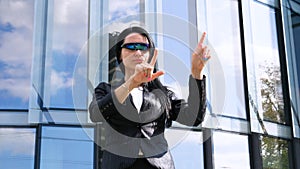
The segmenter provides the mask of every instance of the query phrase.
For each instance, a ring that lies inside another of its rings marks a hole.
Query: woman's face
[[[122,46],[121,56],[122,62],[124,65],[125,69],[134,70],[136,65],[138,64],[147,62],[147,61],[149,57],[149,43],[146,37],[138,33],[131,33],[124,39],[123,48]],[[148,49],[147,46],[142,46],[144,45],[148,45]]]

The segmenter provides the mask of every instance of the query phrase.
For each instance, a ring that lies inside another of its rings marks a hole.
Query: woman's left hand
[[[202,70],[203,70],[208,60],[211,58],[210,51],[207,46],[203,44],[206,36],[206,32],[205,31],[202,35],[197,47],[196,48],[193,53],[192,55],[191,62],[191,71],[192,75],[195,79],[199,79],[201,80],[203,76],[202,74]]]

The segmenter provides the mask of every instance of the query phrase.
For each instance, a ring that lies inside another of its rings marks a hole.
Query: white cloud
[[[0,75],[0,89],[6,91],[13,96],[20,98],[24,101],[28,100],[29,93],[30,77],[30,71],[32,59],[32,41],[33,19],[34,1],[8,0],[10,1],[0,1],[0,23],[4,25],[10,24],[12,27],[12,31],[5,32],[1,32],[0,41],[0,61],[4,66],[1,67],[2,71]]]
[[[30,67],[31,62],[32,46],[32,41],[33,19],[33,9],[34,11],[33,1],[9,0],[11,1],[0,1],[0,23],[4,25],[10,24],[13,28],[13,32],[2,32],[0,38],[0,52],[1,54],[0,61],[8,63],[10,65],[22,65],[26,67]],[[14,11],[12,15],[11,11]]]
[[[79,54],[80,50],[85,44],[87,39],[88,19],[88,1],[84,0],[67,0],[63,1],[57,0],[54,3],[53,13],[54,15],[53,21],[52,36],[53,48],[53,50],[58,50],[62,51],[67,54],[75,54],[75,55]]]
[[[26,71],[30,68],[31,64],[32,52],[32,34],[29,29],[18,29],[18,28],[13,32],[7,32],[3,33],[0,43],[0,51],[1,55],[0,60],[2,62],[7,63],[7,65],[20,66],[20,64],[23,69],[24,67],[27,69]]]
[[[130,15],[134,15],[139,13],[140,12],[136,10],[136,6],[139,5],[139,0],[110,0],[109,3],[109,19],[112,19],[114,17],[119,17],[123,15],[123,17],[129,16]]]
[[[34,1],[32,0],[25,1],[23,0],[4,0],[0,1],[0,22],[5,23],[11,23],[13,26],[18,28],[25,27],[28,29],[32,30],[33,26],[31,23],[33,23],[34,3]]]
[[[72,87],[73,79],[74,78],[69,77],[69,73],[65,72],[58,72],[54,70],[52,70],[51,73],[51,95],[55,95],[58,91],[58,90],[67,88],[71,88]]]
[[[34,154],[35,132],[33,130],[29,129],[7,129],[2,128],[1,130],[0,128],[0,144],[1,150],[0,148],[0,153],[3,153],[8,151],[11,152],[11,155],[34,155]]]
[[[0,88],[1,90],[5,90],[9,92],[9,94],[15,97],[21,98],[23,102],[24,102],[28,101],[30,90],[29,79],[17,78],[11,78],[9,79],[1,79]]]

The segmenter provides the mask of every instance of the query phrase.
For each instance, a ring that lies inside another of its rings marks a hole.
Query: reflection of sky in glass
[[[173,147],[170,147],[173,158],[174,159],[175,167],[179,169],[203,169],[203,159],[204,161],[203,154],[202,133],[203,132],[194,132],[188,131],[190,132],[175,130],[172,131],[174,135],[178,135],[178,132],[186,132],[186,133],[185,137],[181,138],[183,140],[177,144]]]
[[[139,9],[140,3],[139,5],[139,0],[109,0],[109,14],[108,19],[111,21],[115,21],[121,18],[128,17],[126,16],[132,15],[136,15],[139,13]]]
[[[140,23],[140,5],[139,0],[109,0],[108,7],[109,11],[108,16],[108,28],[109,32],[113,32],[115,31],[120,32],[124,29],[132,25]]]
[[[34,164],[34,159],[35,137],[35,129],[31,129],[11,128],[0,128],[0,168],[7,169],[16,169],[33,168]]]
[[[169,86],[174,87],[176,94],[181,95],[185,98],[187,97],[187,92],[188,77],[190,73],[190,50],[194,48],[194,47],[189,46],[188,15],[188,0],[184,1],[176,1],[176,3],[171,0],[162,1],[163,8],[163,12],[165,19],[163,23],[163,34],[161,38],[163,39],[163,46],[158,46],[163,57],[164,61],[164,66],[163,68],[166,73],[162,78],[164,78],[164,83]],[[203,168],[203,146],[201,140],[201,132],[189,132],[189,134],[181,138],[182,140],[173,147],[172,142],[176,141],[175,137],[186,131],[175,130],[170,132],[170,137],[167,137],[176,168],[185,169],[199,169]],[[166,19],[171,18],[168,20]]]
[[[249,153],[248,148],[248,140],[247,136],[240,135],[220,132],[214,132],[213,135],[213,146],[214,160],[215,168],[218,169],[226,168],[235,169],[250,169]]]
[[[46,89],[45,104],[46,107],[68,108],[73,108],[72,96],[72,86],[74,82],[74,78],[73,76],[75,65],[77,61],[78,54],[79,54],[87,39],[87,20],[88,14],[87,8],[88,4],[85,0],[77,1],[72,0],[62,1],[56,0],[58,1],[53,1],[54,5],[53,10],[53,25],[49,25],[49,28],[52,27],[49,39],[51,39],[51,43],[48,49],[52,50],[48,58],[46,73],[47,80],[45,82]],[[109,1],[109,18],[111,22],[118,20],[129,15],[138,14],[139,10],[139,1]],[[117,22],[111,23],[111,32],[121,29],[119,28],[127,24],[123,21],[118,24]],[[81,103],[79,101],[75,106],[78,108],[85,108],[87,105],[84,98]],[[82,98],[88,97],[82,92],[73,91],[77,95],[83,95],[81,96],[75,96]],[[80,84],[82,82],[77,80],[75,85],[82,85],[82,89],[85,90],[86,88],[84,83]],[[87,66],[81,63],[80,62],[80,66]],[[76,69],[81,69],[77,67]]]
[[[48,25],[49,32],[48,37],[48,50],[46,62],[46,68],[45,93],[45,107],[68,108],[74,108],[72,96],[73,75],[76,62],[81,49],[85,44],[87,40],[88,16],[88,3],[84,0],[79,1],[77,0],[64,0],[66,1],[54,0],[53,5],[53,24]],[[86,107],[85,98],[87,96],[82,96],[82,102],[76,105],[76,108],[82,108]],[[86,89],[84,84],[82,84],[82,90]]]
[[[216,70],[223,69],[223,74],[210,74],[212,80],[223,78],[221,76],[225,76],[225,84],[219,83],[218,82],[219,88],[222,84],[225,91],[225,101],[224,105],[223,110],[217,109],[215,113],[237,117],[246,118],[244,95],[243,73],[242,70],[242,59],[240,39],[238,7],[238,1],[231,1],[215,0],[213,1],[207,1],[207,19],[208,39],[217,54],[215,57],[220,61],[221,68],[216,65],[210,64],[210,68]],[[218,107],[215,105],[221,104],[219,97],[221,97],[220,93],[216,93],[212,95],[212,103],[212,107]],[[213,85],[210,92],[214,93]]]
[[[279,66],[279,62],[277,34],[276,29],[275,11],[269,7],[263,5],[258,3],[253,2],[251,5],[252,28],[253,44],[253,48],[256,63],[260,65],[270,64],[272,63]],[[260,25],[264,25],[263,27]]]
[[[15,1],[1,1],[0,10],[0,108],[8,109],[27,109],[28,105],[30,85],[30,81],[32,48],[33,24],[34,0],[25,1],[17,0]]]
[[[187,98],[188,94],[188,79],[190,72],[190,50],[195,47],[189,46],[189,33],[188,26],[189,22],[188,13],[188,0],[180,1],[175,2],[171,0],[166,0],[162,2],[163,18],[159,18],[163,20],[163,31],[161,36],[163,42],[163,46],[158,46],[163,57],[163,63],[164,61],[163,69],[166,73],[166,75],[162,77],[165,85],[172,87],[171,89],[175,90],[176,94],[183,97],[183,98]]]
[[[93,169],[93,156],[94,142],[89,138],[85,132],[89,132],[87,133],[92,136],[93,130],[92,128],[88,128],[64,127],[50,127],[52,126],[47,127],[45,126],[42,131],[43,135],[42,134],[43,141],[42,139],[41,160],[41,168],[58,169],[58,168],[87,169]]]
[[[281,81],[280,64],[279,60],[278,43],[276,25],[275,10],[269,7],[256,2],[251,2],[251,12],[252,36],[253,40],[252,44],[253,56],[248,57],[254,60],[255,65],[255,69],[252,73],[253,73],[252,81],[256,86],[258,88],[257,93],[252,94],[259,96],[259,100],[257,104],[260,112],[266,111],[268,110],[262,109],[261,105],[267,103],[266,96],[262,96],[262,90],[272,91],[274,87],[274,94],[269,95],[267,94],[271,98],[274,109],[274,114],[277,108],[278,110],[277,114],[283,107],[283,97]],[[282,122],[285,120],[282,118],[278,118],[276,121],[274,118],[270,118],[266,116],[267,119],[278,122]],[[276,78],[278,82],[275,84],[263,82],[262,79],[267,80],[270,82]],[[264,25],[263,27],[260,25]]]

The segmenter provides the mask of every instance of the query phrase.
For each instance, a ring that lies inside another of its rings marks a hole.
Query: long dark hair
[[[124,66],[122,63],[121,54],[121,50],[122,50],[121,46],[124,42],[125,39],[129,34],[134,33],[138,33],[147,38],[148,42],[149,42],[150,50],[148,62],[152,59],[153,55],[154,55],[155,45],[151,37],[148,32],[144,29],[140,27],[131,27],[127,28],[120,33],[116,39],[115,45],[110,49],[115,51],[115,53],[116,59],[122,72],[125,73]],[[161,96],[159,96],[159,100],[160,99],[162,104],[163,104],[168,112],[171,107],[170,100],[168,96],[168,89],[164,86],[162,85],[161,81],[157,78],[147,83],[143,84],[147,90],[151,91],[155,89],[159,89],[164,94]],[[157,62],[154,67],[154,73],[157,72],[158,66]]]

